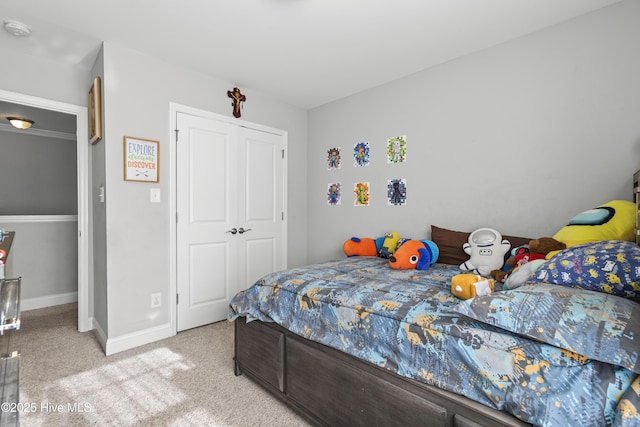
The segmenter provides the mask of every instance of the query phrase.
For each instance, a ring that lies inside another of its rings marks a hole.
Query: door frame
[[[8,91],[0,90],[0,100],[4,101],[68,114],[76,116],[77,172],[78,263],[78,332],[84,332],[94,329],[92,316],[93,306],[89,296],[93,294],[92,261],[89,255],[92,239],[89,226],[91,221],[89,199],[90,178],[89,171],[89,149],[88,126],[88,109],[84,106],[75,105],[33,96]]]
[[[170,148],[169,173],[170,195],[170,235],[169,254],[170,258],[169,269],[170,278],[169,299],[177,295],[177,144],[176,140],[177,120],[177,112],[215,120],[282,136],[284,153],[283,170],[283,210],[282,237],[283,243],[282,248],[283,268],[287,268],[287,241],[288,217],[287,213],[288,205],[287,191],[288,185],[287,171],[288,135],[287,131],[233,118],[204,110],[176,103],[170,101],[170,123],[169,134]],[[177,334],[177,305],[175,300],[169,304],[171,330],[173,335]]]

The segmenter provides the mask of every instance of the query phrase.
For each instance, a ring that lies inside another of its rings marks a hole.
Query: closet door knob
[[[249,229],[245,229],[241,227],[241,229],[240,227],[238,231],[241,235],[242,234],[246,232],[251,231],[250,227]]]
[[[230,229],[232,230],[227,230],[226,233],[230,233],[234,235],[238,232],[238,229],[234,228]],[[245,230],[241,231],[241,234],[243,231]]]

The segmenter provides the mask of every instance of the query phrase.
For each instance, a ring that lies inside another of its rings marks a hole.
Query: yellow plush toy
[[[452,277],[451,292],[457,297],[464,300],[478,296],[491,294],[494,290],[494,279],[488,279],[482,276],[473,274],[463,273],[464,274],[459,274]]]
[[[636,208],[634,203],[626,200],[614,200],[590,210],[585,211],[575,216],[570,220],[568,225],[560,229],[553,237],[555,239],[566,244],[567,248],[590,242],[606,240],[618,240],[635,241],[635,222]],[[549,259],[559,251],[555,251],[548,254],[546,258]]]
[[[378,252],[378,256],[384,258],[390,258],[394,253],[397,247],[400,237],[399,233],[392,231],[394,232],[385,233],[384,240]]]

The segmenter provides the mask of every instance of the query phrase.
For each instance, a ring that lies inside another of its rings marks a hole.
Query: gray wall
[[[131,49],[109,43],[103,43],[103,89],[106,138],[98,144],[104,145],[106,201],[106,264],[108,311],[108,334],[110,339],[168,324],[170,319],[169,302],[175,300],[170,294],[169,226],[174,217],[170,211],[170,151],[169,106],[172,102],[212,112],[232,116],[232,109],[226,91],[233,88],[233,84],[156,60]],[[306,111],[286,105],[245,87],[240,87],[247,96],[241,119],[288,131],[288,193],[292,196],[287,207],[288,222],[288,262],[291,267],[306,263],[306,201],[299,199],[306,187]],[[160,183],[144,183],[123,181],[123,139],[125,135],[160,141]],[[167,301],[159,310],[150,308],[150,295],[158,292],[162,294],[162,301]],[[161,188],[161,203],[149,203],[149,188]]]
[[[88,89],[91,81],[89,73],[83,68],[65,63],[52,61],[35,56],[3,52],[2,46],[0,46],[0,54],[3,59],[0,69],[0,89],[76,105],[86,106]]]
[[[93,303],[93,319],[108,337],[108,303],[107,248],[106,235],[107,231],[106,222],[106,202],[101,202],[98,196],[101,187],[105,186],[106,165],[105,160],[105,146],[104,140],[107,134],[104,124],[102,129],[103,139],[90,146],[89,154],[90,170],[90,204],[92,222],[91,226],[92,232],[91,258],[93,262],[92,276],[93,280],[93,293],[90,298]],[[102,48],[91,71],[91,82],[97,76],[104,76],[104,70]],[[102,110],[102,124],[106,123],[103,108]],[[104,91],[102,91],[103,104],[105,103]]]
[[[0,226],[16,233],[7,261],[6,270],[6,277],[22,277],[21,298],[23,310],[43,307],[77,300],[78,281],[77,222],[74,215],[67,216],[0,217]]]
[[[0,131],[0,215],[73,215],[77,214],[76,141],[39,136],[27,133],[20,133],[9,131]]]
[[[632,199],[631,175],[640,168],[640,54],[640,2],[631,0],[591,13],[568,22],[444,64],[309,111],[308,185],[309,241],[308,262],[343,257],[342,243],[351,236],[377,237],[393,229],[405,237],[428,238],[430,225],[468,231],[487,226],[508,234],[532,237],[551,236],[575,214],[613,199]],[[388,165],[384,157],[386,137],[407,134],[408,156],[406,164]],[[387,206],[385,192],[387,179],[407,178],[407,206]],[[350,154],[355,143],[369,140],[373,159],[369,167],[355,168]],[[370,181],[372,188],[371,207],[354,207],[353,184],[358,180]],[[335,145],[343,148],[343,169],[327,171],[326,151]],[[341,206],[328,206],[326,199],[327,185],[335,181],[343,184],[343,198]]]

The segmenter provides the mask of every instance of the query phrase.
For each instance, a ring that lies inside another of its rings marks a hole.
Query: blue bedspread
[[[401,375],[462,395],[488,406],[511,413],[523,421],[542,426],[568,426],[639,425],[640,381],[633,368],[599,361],[557,346],[534,340],[462,314],[461,303],[450,291],[451,278],[461,272],[457,266],[436,264],[427,271],[390,269],[386,259],[374,257],[355,257],[275,273],[265,276],[250,288],[237,294],[230,303],[230,321],[239,316],[274,322],[303,337],[337,349]]]

